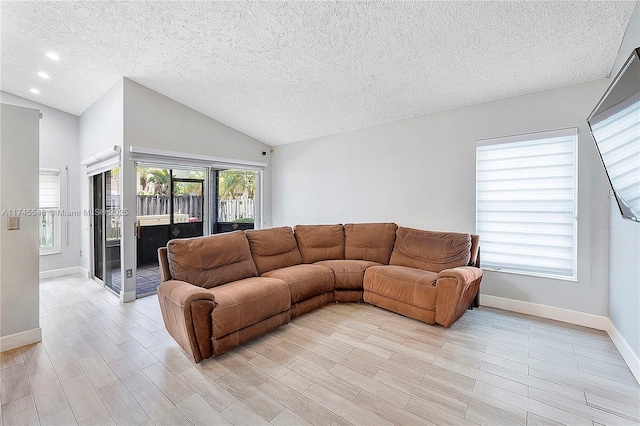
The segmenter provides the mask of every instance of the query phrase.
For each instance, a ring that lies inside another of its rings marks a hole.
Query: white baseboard
[[[546,305],[488,295],[480,294],[480,304],[484,306],[496,308],[564,322],[596,329],[607,331],[610,322],[607,316],[597,315]]]
[[[13,334],[0,337],[0,352],[2,352],[41,341],[42,339],[42,331],[40,327]]]
[[[640,357],[636,354],[634,352],[624,337],[620,333],[612,322],[607,318],[609,325],[607,332],[637,381],[640,385]]]
[[[136,292],[134,289],[133,291],[125,292],[121,292],[120,295],[120,299],[123,303],[130,302],[136,300]]]
[[[631,348],[628,343],[615,327],[608,317],[597,315],[561,308],[529,302],[481,294],[480,299],[481,306],[496,308],[564,322],[605,331],[607,332],[636,379],[640,384],[640,360]]]
[[[74,266],[70,267],[45,271],[41,271],[38,278],[43,279],[52,278],[69,275],[80,274],[84,277],[88,276],[89,271],[84,268],[80,266]]]

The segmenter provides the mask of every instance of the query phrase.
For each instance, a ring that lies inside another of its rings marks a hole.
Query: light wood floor
[[[2,424],[200,424],[347,425],[426,424],[627,425],[639,423],[640,388],[605,332],[486,308],[469,311],[450,329],[427,325],[366,304],[332,304],[296,319],[276,331],[221,356],[196,365],[188,359],[164,329],[156,295],[125,304],[92,281],[75,276],[41,281],[41,322],[43,342],[0,354]]]

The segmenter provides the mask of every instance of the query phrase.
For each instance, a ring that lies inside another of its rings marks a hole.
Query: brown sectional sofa
[[[289,322],[293,318],[332,302],[366,302],[432,324],[438,324],[449,327],[473,304],[483,275],[479,267],[478,236],[449,232],[436,232],[400,227],[392,223],[367,223],[339,225],[296,225],[295,231],[288,227],[235,232],[204,237],[174,240],[158,250],[162,282],[158,289],[158,297],[166,329],[196,363],[207,357],[219,355],[240,344]]]

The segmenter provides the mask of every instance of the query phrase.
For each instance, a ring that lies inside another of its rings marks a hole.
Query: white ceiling
[[[127,77],[268,144],[277,145],[582,82],[609,76],[635,2],[624,1],[600,2],[533,1],[511,2],[165,2],[57,2],[1,1],[1,89],[79,116],[122,77]],[[56,64],[44,55],[49,51],[56,51],[62,59]],[[47,71],[52,79],[44,81],[36,75],[40,71]],[[41,95],[30,94],[31,87],[39,88]]]

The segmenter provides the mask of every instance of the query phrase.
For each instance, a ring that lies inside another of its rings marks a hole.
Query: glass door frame
[[[202,214],[203,230],[203,236],[208,235],[206,232],[207,226],[207,222],[205,219],[208,217],[206,203],[207,185],[206,185],[208,174],[206,169],[202,169],[205,173],[204,179],[190,178],[173,178],[173,169],[170,169],[170,193],[169,206],[170,224],[173,225],[174,221],[175,210],[173,193],[175,188],[174,183],[194,183],[202,185],[201,191],[203,199],[201,216]]]
[[[105,288],[119,295],[113,288],[112,278],[112,269],[109,265],[112,260],[108,253],[107,222],[110,218],[112,213],[108,207],[113,207],[108,205],[107,197],[111,196],[110,183],[107,182],[107,178],[112,176],[113,170],[121,166],[118,166],[89,176],[90,202],[90,232],[91,278]],[[118,268],[121,274],[122,262],[122,236],[120,236],[118,246],[118,254],[120,266]],[[118,185],[117,191],[120,192],[121,186],[120,179]],[[97,271],[101,263],[101,277]],[[95,187],[98,180],[100,188]],[[99,201],[100,205],[96,207],[96,201]]]
[[[210,200],[211,213],[209,216],[210,221],[209,226],[209,231],[210,235],[218,233],[218,211],[220,176],[220,172],[232,170],[238,170],[255,173],[254,190],[254,216],[253,229],[260,229],[263,227],[264,209],[264,199],[263,195],[264,187],[264,179],[265,171],[252,168],[247,168],[240,166],[234,167],[209,167],[210,179]]]
[[[136,196],[138,195],[138,181],[137,174],[139,168],[166,169],[169,173],[169,186],[168,190],[169,198],[169,204],[168,213],[170,230],[174,227],[175,223],[174,218],[174,194],[175,187],[174,183],[196,183],[202,185],[201,191],[203,200],[202,205],[202,236],[210,235],[209,228],[211,219],[210,216],[210,206],[207,199],[210,195],[210,168],[203,166],[199,166],[177,165],[170,162],[165,163],[158,161],[149,162],[143,161],[134,161],[133,166],[136,178],[133,183],[136,189]],[[135,247],[135,269],[133,275],[135,282],[136,298],[149,296],[155,292],[147,292],[138,294],[138,259],[141,241],[140,240],[141,231],[138,219],[138,199],[136,198],[136,203],[131,210],[135,213],[136,230]],[[181,177],[174,177],[174,171],[199,171],[204,172],[204,179]]]
[[[105,265],[106,261],[105,256],[105,235],[106,233],[104,221],[100,220],[98,212],[105,208],[104,173],[98,173],[89,177],[89,185],[91,194],[90,199],[90,216],[91,242],[90,246],[91,250],[91,277],[105,287]],[[100,205],[96,206],[97,200]],[[101,188],[96,188],[97,184]]]

